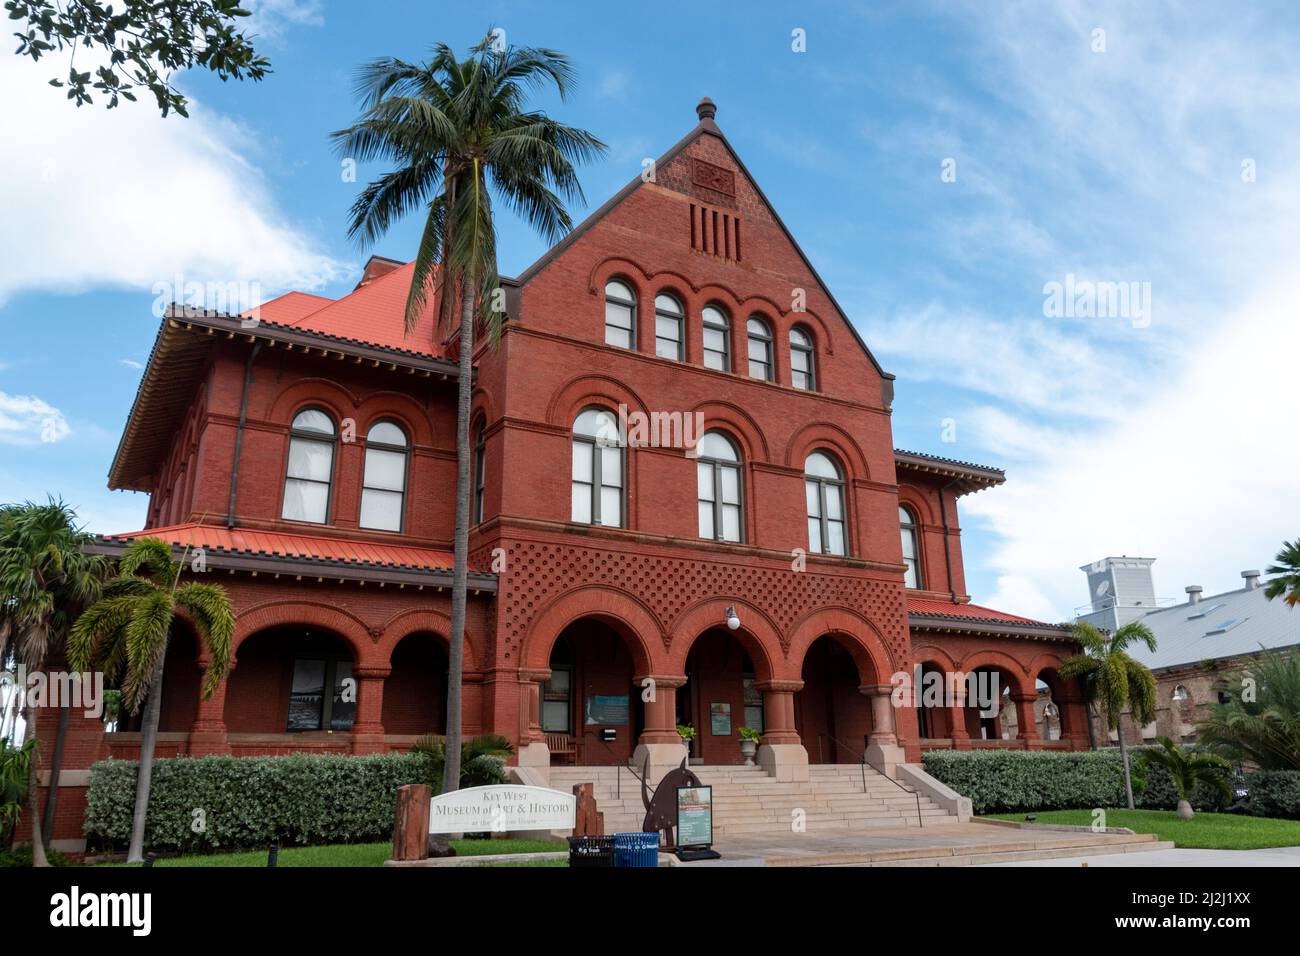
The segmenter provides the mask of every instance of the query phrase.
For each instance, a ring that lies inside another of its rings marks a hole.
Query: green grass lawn
[[[1107,827],[1126,827],[1138,833],[1154,833],[1162,841],[1174,841],[1179,848],[1212,849],[1255,849],[1277,847],[1300,846],[1300,821],[1198,812],[1191,821],[1180,820],[1173,811],[1107,809],[1105,820]],[[1037,811],[1035,823],[1092,826],[1093,816],[1091,809]],[[1026,813],[988,814],[995,819],[1025,822]]]
[[[282,867],[378,867],[391,857],[392,842],[283,848],[279,851],[278,865]],[[567,851],[567,843],[561,841],[508,839],[487,840],[454,840],[450,842],[460,856],[476,856],[492,854],[517,854]],[[166,858],[158,857],[155,867],[266,867],[267,850],[194,855]],[[105,866],[126,866],[126,863],[110,863]],[[518,865],[541,865],[528,861]],[[556,861],[555,865],[567,865],[567,861]]]

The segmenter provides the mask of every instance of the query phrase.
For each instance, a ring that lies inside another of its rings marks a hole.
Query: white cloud
[[[60,441],[68,436],[71,430],[63,413],[40,398],[29,395],[10,395],[0,391],[0,444],[27,446]]]
[[[340,266],[322,250],[320,243],[285,220],[248,155],[255,146],[252,135],[191,99],[191,118],[160,117],[149,96],[109,111],[100,103],[76,108],[47,83],[55,63],[0,57],[0,110],[7,128],[23,134],[0,137],[0,162],[7,173],[0,181],[0,204],[7,222],[23,224],[0,233],[0,303],[22,291],[74,293],[100,287],[135,288],[148,295],[154,283],[183,275],[186,280],[257,283],[266,295],[285,288],[316,288],[340,273]]]
[[[143,363],[135,360],[127,359],[121,359],[119,364],[127,368],[134,370],[142,370],[144,367]]]

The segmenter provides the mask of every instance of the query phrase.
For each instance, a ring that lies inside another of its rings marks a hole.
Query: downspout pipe
[[[236,512],[237,494],[242,448],[242,442],[246,423],[248,402],[254,363],[261,349],[263,343],[259,340],[254,342],[247,361],[242,390],[239,416],[234,449],[226,526],[231,529],[236,526]]]

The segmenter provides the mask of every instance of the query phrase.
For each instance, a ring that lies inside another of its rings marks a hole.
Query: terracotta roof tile
[[[1029,626],[1052,627],[1056,625],[970,603],[957,603],[949,601],[916,597],[907,595],[907,610],[912,614],[986,622],[999,622]]]

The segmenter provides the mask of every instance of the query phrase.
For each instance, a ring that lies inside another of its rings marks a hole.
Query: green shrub
[[[32,851],[30,846],[21,846],[17,848],[0,851],[0,869],[18,867],[32,867]],[[57,851],[47,849],[46,854],[49,864],[54,867],[69,867],[78,865],[70,859]]]
[[[970,751],[931,751],[923,755],[923,766],[926,772],[971,800],[976,813],[1006,812],[1125,806],[1121,756],[1117,749],[1081,752],[984,750]],[[1130,754],[1135,796],[1144,785],[1144,775],[1132,750]]]
[[[1172,810],[1177,807],[1178,798],[1167,768],[1153,763],[1146,769],[1146,783],[1140,794],[1135,787],[1135,804],[1138,809],[1153,809]],[[1194,809],[1214,812],[1222,810],[1226,804],[1221,793],[1213,786],[1205,781],[1198,781],[1191,795],[1190,802]],[[1143,748],[1136,748],[1130,752],[1134,761]]]
[[[422,782],[429,778],[428,755],[406,753],[370,755],[303,755],[260,757],[218,756],[166,759],[155,762],[146,827],[146,847],[162,851],[202,851],[216,848],[263,847],[276,840],[283,845],[360,842],[386,839],[392,832],[397,788],[404,784]],[[84,827],[89,841],[102,849],[126,846],[130,834],[137,770],[136,761],[106,760],[92,766]]]
[[[1261,770],[1248,775],[1246,781],[1250,791],[1249,804],[1251,815],[1275,818],[1300,819],[1300,770]]]

